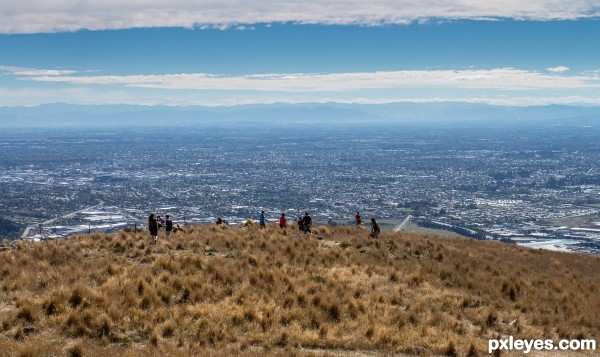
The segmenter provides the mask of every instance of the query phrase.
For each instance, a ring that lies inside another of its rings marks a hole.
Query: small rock
[[[416,354],[418,355],[425,354],[427,351],[427,349],[423,347],[417,346],[419,347],[415,347],[415,350],[414,348]]]

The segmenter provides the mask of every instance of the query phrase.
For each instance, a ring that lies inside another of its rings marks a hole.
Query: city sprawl
[[[307,210],[319,224],[352,224],[354,213],[359,210],[365,218],[376,217],[385,229],[402,229],[407,225],[446,230],[480,239],[494,239],[537,247],[600,254],[600,149],[598,124],[582,125],[576,124],[549,125],[535,124],[518,126],[506,125],[441,126],[425,125],[364,125],[268,124],[173,126],[169,125],[90,129],[13,129],[0,133],[0,182],[3,190],[0,201],[4,222],[14,229],[5,236],[38,240],[94,231],[111,231],[128,227],[145,228],[148,213],[170,214],[178,224],[210,224],[220,217],[233,226],[254,219],[263,208],[272,223],[283,211],[293,220]]]

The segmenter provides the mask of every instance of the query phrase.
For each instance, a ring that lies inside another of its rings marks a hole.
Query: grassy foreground
[[[292,229],[283,231],[273,225],[261,232],[256,226],[241,228],[214,226],[192,226],[153,246],[147,233],[92,234],[36,244],[21,243],[0,253],[0,356],[186,356],[345,355],[357,350],[366,355],[413,354],[474,356],[487,354],[487,339],[503,336],[532,339],[593,338],[600,341],[600,257],[533,250],[501,243],[384,232],[377,240],[369,239],[367,232],[348,227],[317,227],[319,238],[299,235]]]

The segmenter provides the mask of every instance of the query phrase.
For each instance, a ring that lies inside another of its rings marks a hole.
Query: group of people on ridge
[[[300,231],[307,233],[312,233],[312,219],[308,212],[304,212],[304,216],[300,216],[297,221],[298,226]],[[375,218],[371,218],[371,230],[370,237],[375,238],[379,235],[381,231],[380,227]],[[265,211],[263,209],[259,216],[259,224],[261,229],[265,229],[266,225]],[[365,226],[364,225],[360,212],[356,212],[355,219],[357,229]],[[285,213],[282,213],[278,223],[281,228],[286,228],[287,224],[287,218]]]
[[[171,233],[184,230],[177,224],[174,228],[170,215],[166,214],[164,219],[159,215],[150,214],[148,221],[148,228],[154,244],[158,239],[158,230],[164,228],[167,241],[170,237]],[[297,222],[300,233],[301,232],[312,234],[312,218],[309,214],[309,212],[305,212],[304,215],[299,217]],[[371,232],[370,237],[375,238],[380,234],[380,227],[375,218],[371,218]],[[265,212],[263,209],[259,216],[259,223],[260,229],[265,229],[267,220],[265,216]],[[360,212],[356,212],[355,219],[357,229],[365,226],[364,225]],[[287,227],[287,218],[285,213],[282,213],[279,219],[279,226],[283,229]],[[216,223],[217,225],[226,223],[220,217]]]
[[[302,232],[312,234],[312,219],[308,212],[304,212],[304,216],[300,216],[297,222],[300,231]],[[267,221],[265,216],[265,212],[266,211],[262,210],[259,216],[259,221],[260,229],[266,228],[266,223]],[[280,228],[285,229],[287,226],[287,217],[285,213],[282,213],[279,219],[279,224]]]
[[[164,228],[165,232],[166,239],[170,238],[171,233],[184,230],[177,224],[174,228],[170,215],[166,214],[164,219],[159,215],[150,214],[148,221],[148,228],[151,236],[154,243],[156,243],[158,239],[158,231]]]
[[[374,217],[372,218],[371,219],[371,232],[370,237],[375,238],[378,236],[381,230],[379,225]],[[365,226],[364,225],[360,212],[357,211],[355,215],[355,221],[357,228],[358,229]]]

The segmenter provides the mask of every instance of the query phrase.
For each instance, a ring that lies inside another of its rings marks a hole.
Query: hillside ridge
[[[377,239],[369,239],[367,231],[349,227],[316,227],[316,236],[304,235],[293,229],[282,230],[273,224],[261,231],[255,224],[245,228],[222,226],[189,226],[166,241],[162,232],[157,245],[151,244],[147,232],[96,233],[34,244],[20,242],[0,253],[0,350],[9,356],[125,355],[129,356],[156,355],[188,356],[201,355],[335,355],[341,351],[378,355],[486,355],[488,339],[504,336],[532,339],[598,338],[600,330],[600,257],[529,249],[509,244],[384,231]]]

